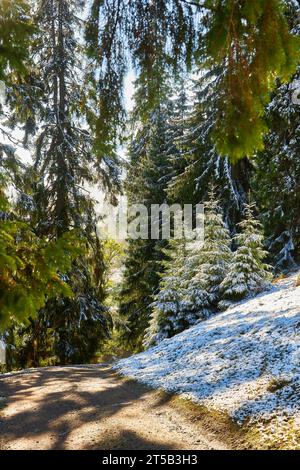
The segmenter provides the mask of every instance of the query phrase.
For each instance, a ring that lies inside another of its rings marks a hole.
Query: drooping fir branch
[[[224,68],[218,67],[202,74],[193,81],[192,91],[194,97],[193,104],[189,112],[185,112],[177,122],[177,126],[181,126],[182,130],[175,139],[177,153],[171,156],[174,173],[168,188],[168,196],[175,201],[190,201],[195,204],[207,199],[209,187],[213,184],[217,189],[217,194],[229,228],[234,231],[235,224],[240,221],[243,210],[243,205],[247,198],[247,191],[249,191],[251,163],[248,159],[243,159],[233,165],[228,157],[222,157],[216,148],[213,136],[218,114],[217,105],[220,96],[217,91],[218,86],[224,75]],[[184,87],[187,88],[187,82]]]
[[[6,83],[10,81],[13,75],[26,72],[26,58],[28,58],[28,51],[30,38],[34,30],[33,22],[29,15],[30,11],[30,6],[28,0],[18,0],[14,1],[10,0],[2,0],[0,4],[0,80],[4,80]]]
[[[185,63],[191,64],[193,45],[195,41],[192,10],[193,6],[178,0],[167,2],[161,0],[151,1],[139,1],[131,2],[124,0],[94,0],[91,8],[86,30],[87,52],[91,62],[91,72],[88,76],[88,81],[94,84],[91,93],[99,111],[93,118],[99,139],[99,153],[111,152],[120,133],[124,119],[123,87],[125,75],[130,68],[134,68],[137,74],[137,86],[143,85],[142,89],[144,93],[140,109],[140,114],[145,117],[159,105],[161,95],[158,91],[158,85],[161,91],[168,78],[168,71],[178,69]]]
[[[209,0],[202,2],[175,0],[168,2],[161,0],[128,2],[124,0],[95,0],[92,6],[86,34],[89,57],[94,61],[95,94],[99,101],[98,131],[111,142],[115,137],[116,124],[120,125],[123,119],[122,93],[124,77],[130,67],[134,67],[139,80],[145,80],[149,85],[149,91],[144,100],[144,106],[153,110],[157,104],[155,90],[156,76],[163,82],[165,70],[171,69],[177,71],[184,66],[190,67],[193,62],[200,70],[222,65],[225,71],[223,79],[219,84],[218,118],[215,127],[214,137],[219,154],[229,156],[233,162],[263,148],[263,137],[267,128],[263,118],[265,106],[269,99],[269,93],[274,89],[276,75],[286,81],[296,69],[300,45],[298,39],[290,33],[285,16],[285,2],[278,0],[227,0]],[[160,68],[153,66],[159,56]]]
[[[286,82],[295,71],[299,60],[300,42],[298,38],[290,32],[285,14],[284,3],[280,0],[229,0],[225,2],[221,0],[206,1],[208,12],[206,16],[207,31],[204,36],[205,46],[203,59],[207,67],[218,66],[223,66],[225,71],[224,77],[218,85],[220,94],[218,105],[218,117],[215,128],[214,135],[218,151],[224,155],[229,155],[233,161],[254,153],[257,149],[263,149],[263,137],[267,130],[266,123],[264,119],[264,108],[270,99],[270,93],[276,86],[276,76]]]
[[[280,272],[295,268],[300,256],[300,219],[299,215],[300,199],[300,170],[299,141],[300,109],[299,105],[294,103],[293,97],[297,94],[300,72],[299,66],[289,83],[278,83],[278,87],[272,95],[272,99],[266,110],[266,119],[270,130],[265,138],[265,147],[263,151],[258,153],[256,157],[252,185],[262,221],[263,221],[266,238],[266,245],[270,253],[269,261],[275,266],[276,272]],[[300,36],[300,0],[288,0],[287,5],[287,16],[290,28],[293,33]]]

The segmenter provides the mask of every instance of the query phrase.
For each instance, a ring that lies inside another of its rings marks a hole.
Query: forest
[[[105,356],[122,356],[145,350],[267,289],[274,278],[279,278],[296,269],[300,259],[300,160],[299,143],[300,121],[300,2],[296,0],[13,0],[0,0],[0,336],[6,349],[5,371],[41,366],[92,363]],[[122,196],[131,204],[142,204],[149,208],[154,204],[205,204],[205,238],[203,246],[190,248],[186,239],[131,239],[121,242],[103,236],[99,227],[103,218],[97,197],[115,206]]]

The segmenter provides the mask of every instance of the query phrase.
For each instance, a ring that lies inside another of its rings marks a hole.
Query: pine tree
[[[34,119],[37,123],[35,131],[34,142],[36,151],[34,164],[33,195],[35,210],[32,216],[32,224],[39,237],[45,236],[57,240],[75,228],[85,246],[85,253],[74,261],[72,268],[65,278],[74,293],[74,299],[62,297],[49,301],[35,322],[35,328],[55,331],[55,352],[61,363],[86,360],[93,355],[99,343],[108,334],[109,318],[103,303],[102,281],[103,263],[100,240],[97,235],[97,219],[87,187],[99,182],[99,174],[104,174],[101,164],[92,152],[92,137],[84,120],[82,104],[84,102],[81,78],[83,74],[81,59],[81,47],[77,39],[80,32],[80,21],[77,15],[84,4],[79,0],[39,0],[36,5],[35,20],[38,27],[32,52],[38,79],[41,84],[39,104],[34,108]]]
[[[227,308],[235,301],[239,301],[249,295],[255,295],[268,287],[271,277],[269,267],[263,261],[267,254],[263,246],[263,236],[262,227],[259,221],[255,219],[253,214],[254,208],[254,204],[247,204],[245,207],[245,219],[239,225],[241,232],[235,237],[238,248],[233,256],[232,262],[221,285],[223,291],[223,299],[219,305],[222,308]]]
[[[159,286],[159,291],[154,297],[154,301],[151,306],[152,312],[150,322],[145,334],[144,342],[144,346],[148,347],[174,335],[182,331],[193,324],[196,320],[185,310],[184,297],[187,283],[185,266],[186,254],[186,241],[183,237],[182,239],[170,239],[168,248],[163,251],[167,258],[162,262],[163,272]]]
[[[149,216],[152,204],[162,204],[166,202],[166,195],[165,190],[169,178],[170,170],[168,159],[170,148],[170,142],[168,120],[168,107],[163,102],[160,107],[149,116],[149,120],[137,133],[130,150],[130,161],[127,179],[125,186],[129,204],[143,204],[147,207]],[[127,322],[127,327],[123,333],[123,341],[139,351],[142,347],[142,343],[145,330],[148,326],[151,310],[150,305],[153,300],[153,296],[159,286],[158,266],[163,257],[162,249],[165,245],[165,241],[151,239],[149,231],[149,240],[129,240],[127,253],[125,261],[125,268],[121,293],[120,314]]]
[[[22,217],[14,201],[8,200],[7,191],[9,187],[13,187],[17,196],[24,195],[24,168],[17,156],[15,146],[5,143],[0,143],[0,295],[0,328],[9,326],[14,322],[26,322],[30,316],[34,317],[38,309],[44,306],[46,299],[58,295],[72,296],[72,292],[63,279],[63,275],[70,268],[72,259],[80,253],[77,237],[70,232],[56,241],[44,237],[38,238],[27,222],[28,212]],[[13,1],[7,0],[0,3],[0,47],[1,51],[0,60],[0,78],[10,90],[17,86],[27,72],[29,59],[28,52],[34,30],[32,22],[29,16],[29,4],[24,1]],[[8,95],[6,106],[6,114],[13,113],[22,120],[18,109],[13,108],[15,103],[10,100]],[[6,127],[0,127],[0,132],[7,141],[8,137],[12,143],[16,143],[5,121]],[[4,105],[0,110],[0,117],[4,116]]]
[[[198,265],[195,276],[198,278],[200,283],[209,294],[212,308],[216,308],[222,294],[222,289],[221,285],[224,280],[228,270],[232,255],[231,248],[231,239],[229,231],[224,222],[221,210],[213,189],[210,189],[209,197],[205,204],[205,237],[204,244],[199,254]]]

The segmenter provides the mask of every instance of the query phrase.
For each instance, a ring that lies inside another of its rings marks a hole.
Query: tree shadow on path
[[[143,404],[144,398],[149,392],[148,388],[140,384],[132,384],[122,379],[108,367],[65,367],[38,369],[31,372],[14,374],[0,377],[0,395],[7,397],[7,405],[0,415],[0,432],[2,449],[64,449],[68,448],[113,449],[169,449],[173,448],[170,444],[152,441],[152,437],[138,435],[131,429],[127,429],[126,418],[128,414],[128,421],[136,419],[141,423],[143,418]],[[126,410],[119,421],[116,415],[122,410]],[[141,414],[135,417],[134,413]],[[117,428],[112,429],[115,423]]]

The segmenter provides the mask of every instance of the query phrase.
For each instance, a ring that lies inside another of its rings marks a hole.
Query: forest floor
[[[55,367],[29,370],[0,376],[0,396],[5,404],[0,411],[0,450],[73,449],[94,449],[111,450],[116,449],[169,450],[193,450],[226,449],[232,447],[221,438],[225,431],[219,429],[217,433],[210,429],[204,417],[202,422],[201,414],[187,407],[180,406],[172,396],[160,391],[154,391],[143,385],[121,377],[107,365],[89,366]]]

